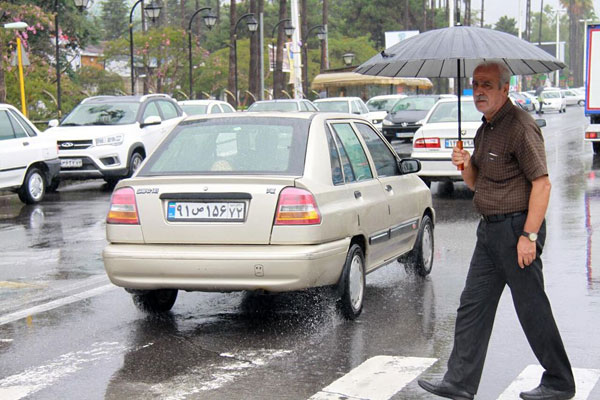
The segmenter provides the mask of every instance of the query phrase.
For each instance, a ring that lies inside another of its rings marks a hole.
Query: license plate
[[[456,139],[446,139],[445,142],[445,147],[448,148],[452,148],[456,146],[458,140]],[[462,140],[463,144],[463,148],[473,148],[474,146],[474,141],[471,139],[464,139]]]
[[[82,159],[61,159],[60,162],[61,168],[75,168],[82,167]]]
[[[246,206],[246,202],[179,202],[171,201],[168,203],[167,218],[168,221],[191,221],[204,222],[208,221],[215,222],[242,222],[245,220]]]

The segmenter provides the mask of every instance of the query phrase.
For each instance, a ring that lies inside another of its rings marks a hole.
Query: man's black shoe
[[[575,394],[575,389],[560,391],[562,390],[556,390],[540,384],[539,386],[532,390],[525,392],[521,392],[520,395],[521,399],[528,400],[567,400],[573,398]]]
[[[451,399],[456,400],[472,400],[474,397],[474,395],[459,387],[449,382],[443,380],[434,383],[423,380],[418,380],[419,386],[425,390],[431,393],[442,397]]]

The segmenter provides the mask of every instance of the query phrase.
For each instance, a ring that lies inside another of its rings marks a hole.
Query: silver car
[[[348,113],[278,113],[244,113],[186,118],[168,135],[132,178],[119,182],[113,193],[107,220],[107,245],[103,253],[105,268],[111,281],[132,293],[136,304],[150,311],[167,311],[173,306],[178,291],[251,291],[284,292],[324,286],[336,287],[341,311],[351,320],[361,313],[366,285],[365,274],[400,258],[422,277],[431,271],[433,259],[433,233],[435,217],[430,191],[417,175],[420,165],[417,160],[399,160],[392,147],[371,124]]]

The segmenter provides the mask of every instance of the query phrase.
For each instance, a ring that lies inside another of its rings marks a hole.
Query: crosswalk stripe
[[[530,390],[536,387],[539,383],[544,369],[539,365],[528,365],[521,373],[503,393],[498,398],[498,400],[513,400],[519,398],[519,392]],[[576,383],[576,394],[573,400],[586,400],[600,377],[600,370],[596,369],[589,369],[573,368],[573,371]]]
[[[366,400],[385,400],[389,399],[433,364],[438,359],[431,358],[380,356],[376,356],[367,360],[344,376],[340,378],[311,397],[309,400],[357,399]]]

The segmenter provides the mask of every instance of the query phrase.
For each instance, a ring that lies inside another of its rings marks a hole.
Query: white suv
[[[14,107],[7,104],[0,104],[0,191],[9,190],[17,193],[21,201],[28,204],[36,203],[43,200],[47,188],[50,183],[58,174],[60,167],[56,141],[45,136]]]
[[[100,96],[87,98],[79,104],[58,124],[57,119],[49,122],[50,129],[45,132],[55,137],[59,148],[60,166],[60,178],[79,179],[102,178],[110,184],[116,183],[119,179],[131,176],[147,155],[151,153],[163,136],[175,126],[185,115],[180,106],[170,96],[163,94],[152,94],[141,96]],[[58,187],[58,180],[51,186]]]

